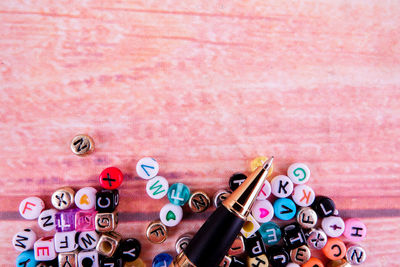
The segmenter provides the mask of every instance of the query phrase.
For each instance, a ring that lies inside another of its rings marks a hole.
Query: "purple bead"
[[[95,230],[95,219],[96,211],[92,210],[79,210],[75,215],[75,227],[76,231],[81,232],[86,231],[90,231]]]
[[[75,210],[64,210],[66,211],[61,211],[56,213],[55,217],[56,225],[56,230],[57,232],[61,232],[74,231],[75,229],[75,215],[77,211]]]

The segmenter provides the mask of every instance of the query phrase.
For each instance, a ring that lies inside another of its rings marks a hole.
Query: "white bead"
[[[287,174],[294,184],[303,184],[307,182],[309,180],[310,176],[310,170],[306,164],[302,163],[294,163],[290,165],[287,171]]]
[[[301,266],[295,263],[289,263],[285,266],[288,267],[299,267]]]
[[[150,179],[154,177],[158,174],[159,168],[159,166],[156,160],[152,158],[148,157],[143,157],[145,158],[140,159],[137,164],[136,167],[136,171],[139,177],[143,178],[144,179]]]
[[[34,250],[35,260],[40,261],[50,261],[56,258],[57,254],[55,250],[54,237],[43,237],[35,242],[34,245]]]
[[[260,225],[259,224],[251,214],[249,214],[245,223],[241,229],[241,234],[246,238],[247,238],[255,233],[260,227]]]
[[[340,217],[334,216],[330,216],[322,219],[321,225],[324,232],[330,237],[338,237],[342,235],[345,229],[345,224],[342,218]]]
[[[168,182],[164,177],[160,176],[156,176],[148,181],[146,187],[146,191],[149,196],[154,199],[160,199],[164,197],[167,194],[169,186]]]
[[[269,181],[266,180],[263,185],[258,196],[257,195],[257,200],[264,200],[268,198],[270,196],[271,192],[271,186],[269,182]]]
[[[54,236],[54,240],[55,248],[56,252],[60,253],[61,252],[69,252],[73,251],[78,248],[78,244],[77,244],[75,239],[77,231],[70,231],[68,232],[56,232]]]
[[[95,232],[97,231],[88,231],[84,232],[81,232],[79,235],[78,239],[78,243],[81,248],[85,250],[94,249],[96,246],[98,242],[99,239],[99,235]]]
[[[272,204],[267,200],[256,200],[256,201],[253,206],[252,210],[252,214],[256,221],[260,223],[265,223],[269,221],[273,218],[274,214],[274,209]]]
[[[274,177],[271,182],[271,191],[273,195],[279,198],[284,198],[290,195],[293,191],[293,183],[290,179],[290,178],[284,175],[279,175],[275,177]]]
[[[293,200],[298,206],[305,207],[309,206],[314,202],[315,198],[315,194],[314,190],[310,187],[306,185],[296,185],[294,189],[292,194],[292,198]]]
[[[38,224],[41,229],[45,231],[49,231],[54,230],[56,226],[55,221],[55,215],[57,212],[57,210],[55,209],[49,209],[41,212],[38,218]]]
[[[33,230],[29,229],[23,229],[25,230],[19,232],[15,234],[12,240],[12,243],[14,247],[17,251],[25,251],[33,248],[35,242],[37,237],[35,232]]]
[[[38,218],[42,210],[44,209],[45,205],[43,201],[40,198],[36,197],[29,197],[23,200],[22,200],[19,206],[19,211],[21,216],[26,219],[30,220]]]
[[[76,192],[74,201],[75,201],[76,206],[80,209],[85,210],[93,209],[95,207],[96,199],[96,194],[97,190],[95,188],[91,187],[85,187],[80,189],[80,190]]]
[[[164,205],[160,211],[160,219],[163,224],[169,227],[172,227],[177,225],[182,219],[183,215],[183,211],[181,207],[181,206],[176,205],[169,203],[165,205]]]
[[[79,267],[88,266],[95,267],[99,267],[99,258],[98,253],[97,251],[93,249],[94,250],[84,250],[79,252],[78,255],[78,265]],[[83,263],[84,259],[87,265],[84,265]],[[88,261],[91,261],[91,265],[90,265]]]

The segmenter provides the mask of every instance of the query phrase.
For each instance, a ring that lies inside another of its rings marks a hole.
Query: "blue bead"
[[[273,245],[279,242],[281,238],[281,230],[279,226],[276,223],[272,222],[268,222],[263,224],[262,224],[259,230],[258,230],[261,234],[263,240],[266,246],[267,245]]]
[[[274,207],[274,211],[275,215],[278,219],[285,220],[289,220],[293,218],[295,216],[296,212],[296,206],[294,202],[290,199],[286,198],[280,198],[275,201],[273,205]]]
[[[161,253],[157,255],[156,255],[152,262],[152,267],[161,267],[168,266],[172,263],[173,259],[174,258],[170,255],[166,253]]]
[[[34,251],[33,250],[29,250],[21,253],[16,259],[16,266],[35,267],[39,262],[35,260],[34,253]]]
[[[172,185],[171,186],[168,190],[168,198],[171,203],[177,205],[182,206],[187,202],[190,197],[190,189],[184,184],[180,183],[176,183]]]

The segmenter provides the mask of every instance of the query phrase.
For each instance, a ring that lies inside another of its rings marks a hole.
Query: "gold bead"
[[[73,189],[69,187],[63,187],[58,189],[52,194],[51,198],[51,202],[54,207],[59,210],[64,210],[70,207],[71,207],[74,202],[74,199],[75,193]]]
[[[206,193],[201,191],[195,191],[190,197],[188,202],[191,210],[196,213],[200,213],[206,210],[210,205],[210,199]]]
[[[268,158],[264,156],[259,156],[252,160],[250,164],[250,168],[251,172],[254,172],[258,167],[263,166],[263,164],[270,158]],[[271,175],[272,174],[274,165],[272,163],[272,165],[269,170],[268,173],[267,177]]]
[[[159,221],[152,221],[147,227],[146,232],[146,236],[149,241],[153,243],[158,244],[163,243],[167,238],[168,234],[166,226]]]
[[[234,256],[242,254],[245,252],[245,247],[244,240],[242,235],[238,235],[235,239],[230,249],[229,248],[228,255],[230,256]]]
[[[107,257],[112,257],[117,249],[121,240],[121,235],[115,232],[110,232],[102,234],[97,244],[96,249],[98,252],[100,254]]]
[[[123,266],[126,267],[146,267],[146,264],[139,258],[134,261],[130,262],[125,262]]]
[[[74,252],[66,252],[58,253],[58,264],[59,266],[63,266],[78,267],[78,252],[76,251],[72,251]]]
[[[290,257],[292,261],[292,262],[296,263],[300,265],[305,263],[309,260],[311,256],[311,252],[308,246],[304,245],[290,251]]]
[[[351,267],[351,264],[346,261],[345,259],[340,259],[342,260],[337,260],[328,262],[327,267]]]
[[[118,213],[116,212],[112,212],[114,213],[97,213],[95,217],[95,225],[96,231],[101,232],[108,232],[113,231],[116,229],[118,222]]]
[[[71,144],[71,149],[74,154],[81,156],[91,153],[94,149],[94,144],[93,140],[90,136],[81,134],[79,135],[77,135],[72,139]]]
[[[221,203],[231,194],[231,191],[224,189],[219,189],[218,192],[217,190],[213,196],[213,203],[216,208],[218,208]]]
[[[188,233],[184,233],[186,234],[181,235],[177,240],[175,244],[175,247],[177,254],[181,253],[187,246],[193,237],[194,236]]]
[[[255,257],[248,257],[247,260],[247,266],[250,267],[255,267],[253,266],[262,267],[267,267],[269,266],[269,262],[266,255],[264,254],[262,254]]]
[[[219,265],[219,267],[229,267],[232,261],[232,258],[228,256],[225,256]]]
[[[314,227],[317,224],[318,218],[317,214],[312,208],[308,207],[302,207],[298,212],[296,218],[297,222],[299,223],[302,228],[310,229]]]

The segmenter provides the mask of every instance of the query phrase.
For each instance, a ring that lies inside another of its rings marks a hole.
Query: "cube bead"
[[[244,224],[240,232],[246,238],[247,238],[254,234],[260,227],[260,225],[259,224],[251,214],[249,214],[247,218],[247,220]]]
[[[77,249],[78,245],[75,238],[77,233],[76,231],[71,231],[69,232],[59,232],[55,233],[54,237],[54,241],[55,247],[56,252],[71,252]]]
[[[74,231],[75,229],[75,218],[76,210],[64,210],[66,211],[61,211],[56,213],[55,215],[56,229],[57,232],[65,232]]]
[[[95,216],[95,227],[96,231],[101,232],[108,232],[113,231],[116,229],[118,222],[118,213],[114,212],[112,213],[97,213]]]
[[[98,253],[106,257],[112,257],[116,251],[120,243],[121,239],[121,235],[115,232],[109,232],[107,233],[103,233],[100,238],[97,244],[96,249]]]
[[[245,251],[245,245],[243,236],[242,236],[239,234],[235,239],[228,252],[229,257],[230,256],[234,256],[243,254]]]
[[[75,213],[75,226],[76,230],[80,232],[89,231],[95,230],[95,223],[96,211],[92,210],[81,210]]]
[[[245,239],[244,242],[245,248],[247,253],[249,257],[255,257],[259,255],[267,253],[266,252],[264,242],[263,242],[261,234],[257,231],[255,233]]]
[[[104,189],[96,193],[96,201],[95,208],[97,212],[104,213],[109,213],[114,211],[118,205],[119,203],[119,194],[118,190],[104,190]]]
[[[34,248],[35,258],[37,261],[49,261],[54,259],[58,256],[57,255],[55,250],[54,237],[43,237],[35,242],[34,244]]]
[[[74,252],[67,252],[59,253],[58,256],[58,262],[59,266],[66,267],[78,267],[78,252],[76,251],[72,251]]]
[[[267,249],[267,256],[270,264],[275,267],[282,267],[286,266],[289,261],[289,254],[283,248],[283,247],[276,245],[272,246]]]

